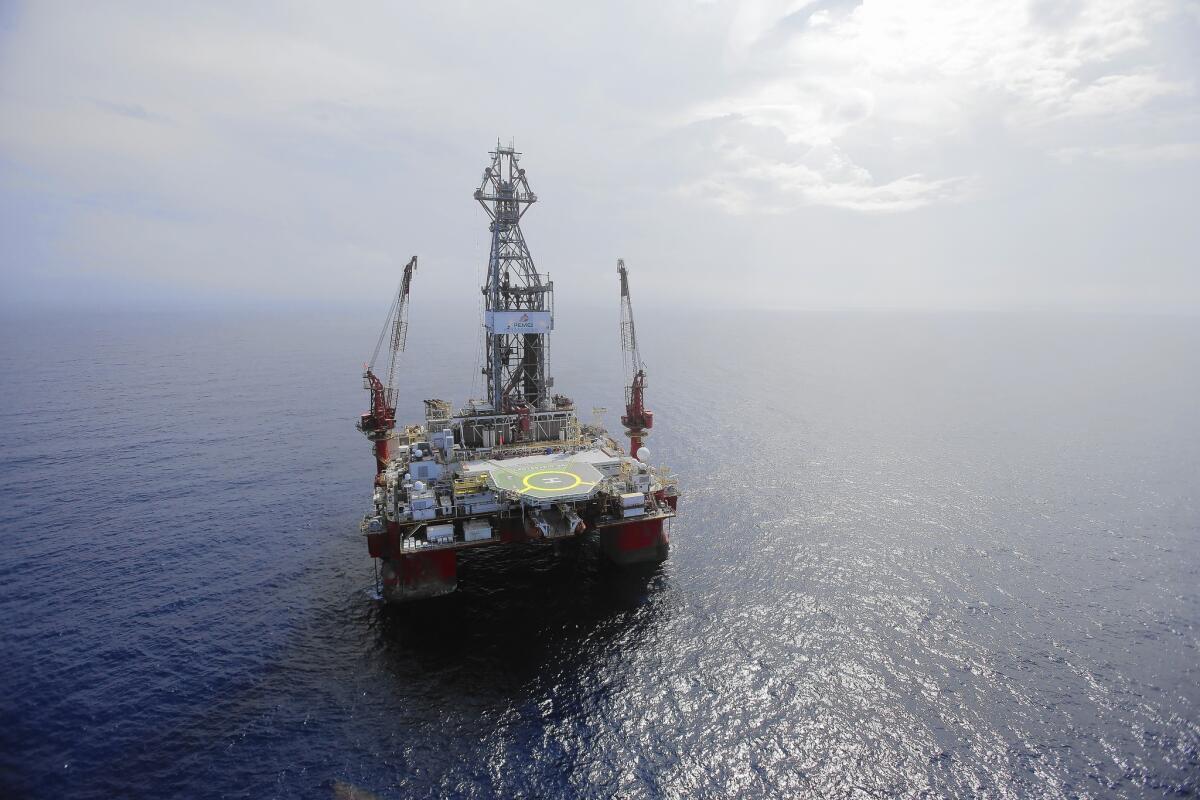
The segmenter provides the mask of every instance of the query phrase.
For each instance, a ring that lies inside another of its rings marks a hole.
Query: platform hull
[[[669,554],[669,536],[663,517],[654,519],[630,521],[620,525],[601,528],[599,532],[601,548],[606,557],[615,564],[624,565],[643,563],[655,563],[665,561]]]
[[[454,592],[457,587],[457,556],[452,549],[431,552],[404,555],[384,560],[380,575],[384,600],[394,603],[436,597]]]

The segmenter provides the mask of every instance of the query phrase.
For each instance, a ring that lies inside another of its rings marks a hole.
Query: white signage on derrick
[[[551,311],[516,310],[514,311],[487,311],[485,323],[488,330],[494,334],[535,334],[546,333],[552,330],[553,326]]]

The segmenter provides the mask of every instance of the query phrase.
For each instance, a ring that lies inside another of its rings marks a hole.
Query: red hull
[[[650,563],[664,561],[669,555],[669,537],[662,517],[648,520],[634,520],[621,524],[603,528],[599,532],[602,550],[609,559],[618,564]]]
[[[457,563],[456,554],[452,549],[400,556],[383,562],[381,578],[384,599],[393,602],[429,598],[451,593],[457,588]]]

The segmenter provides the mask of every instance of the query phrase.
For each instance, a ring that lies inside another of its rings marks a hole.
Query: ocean
[[[623,571],[604,566],[592,542],[560,555],[539,547],[465,554],[455,596],[412,606],[381,607],[358,522],[369,503],[372,457],[353,421],[367,406],[359,375],[381,319],[324,313],[18,314],[0,320],[0,796],[18,798],[288,798],[1179,797],[1200,792],[1200,318],[1037,313],[715,312],[678,310],[638,316],[656,426],[647,447],[679,476],[682,498],[664,565]],[[611,312],[560,313],[550,357],[557,390],[575,398],[586,421],[597,405],[615,432],[622,385],[615,301]],[[424,398],[478,395],[475,324],[448,323],[416,303],[400,387],[400,419],[419,420]]]

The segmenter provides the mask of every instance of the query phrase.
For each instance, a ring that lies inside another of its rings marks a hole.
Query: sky
[[[617,257],[629,264],[636,298],[649,306],[719,308],[1064,309],[1200,313],[1200,3],[1182,0],[959,0],[540,3],[26,3],[0,2],[0,308],[358,307],[383,310],[409,256],[421,256],[413,300],[477,306],[489,242],[485,214],[471,198],[497,140],[515,143],[538,200],[522,224],[536,263],[555,280],[558,306],[615,304]]]

